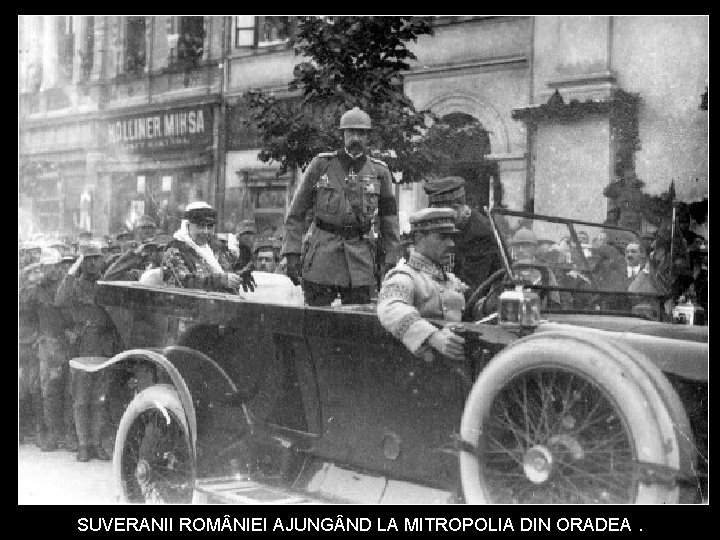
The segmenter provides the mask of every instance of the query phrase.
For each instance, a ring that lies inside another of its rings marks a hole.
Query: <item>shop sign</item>
[[[141,153],[159,150],[170,150],[191,147],[206,147],[212,145],[213,123],[213,115],[211,106],[197,106],[126,116],[110,120],[107,126],[108,146],[112,149]]]

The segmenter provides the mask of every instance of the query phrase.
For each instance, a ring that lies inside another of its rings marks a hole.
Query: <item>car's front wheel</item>
[[[195,469],[188,427],[180,400],[174,388],[169,385],[154,385],[140,392],[128,406],[120,422],[116,438],[113,467],[119,498],[122,502],[141,503],[191,503],[195,479]]]
[[[601,350],[581,341],[570,340],[559,341],[548,336],[502,352],[481,373],[468,398],[462,420],[461,435],[467,446],[460,454],[461,478],[466,501],[472,503],[677,503],[678,489],[656,472],[677,467],[678,443],[670,451],[664,434],[673,432],[668,411],[662,408],[663,400],[652,381],[629,364],[627,359],[614,359]]]

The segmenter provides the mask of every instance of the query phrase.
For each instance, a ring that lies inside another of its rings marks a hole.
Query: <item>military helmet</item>
[[[537,245],[538,241],[534,233],[530,229],[524,228],[520,228],[515,234],[512,238],[510,243],[513,245],[520,244],[532,244]]]
[[[372,129],[370,116],[357,106],[352,109],[344,113],[341,118],[339,129],[364,129],[368,130]]]

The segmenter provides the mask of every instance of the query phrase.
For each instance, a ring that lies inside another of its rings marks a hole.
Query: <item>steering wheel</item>
[[[475,306],[480,298],[486,296],[493,286],[500,282],[504,278],[508,275],[504,267],[497,270],[481,283],[472,293],[467,302],[463,313],[462,320],[468,320],[472,317]]]

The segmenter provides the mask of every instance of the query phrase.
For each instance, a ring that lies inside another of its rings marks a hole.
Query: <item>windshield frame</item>
[[[545,215],[522,211],[485,207],[484,211],[488,217],[501,253],[504,267],[514,286],[522,283],[514,277],[511,262],[512,258],[507,239],[503,237],[496,221],[496,216],[505,216],[521,218],[560,224],[567,226],[573,241],[577,246],[581,245],[574,226],[599,227],[631,234],[639,243],[641,240],[639,234],[631,229],[619,226]],[[597,294],[605,296],[622,296],[628,298],[652,300],[661,304],[672,296],[668,293],[631,292],[598,289],[593,275],[593,288],[579,290],[565,287],[537,284],[522,284],[533,290],[567,292],[578,294]],[[585,269],[592,275],[591,268],[582,250],[579,250],[580,261]],[[543,311],[568,313],[574,311],[588,311],[545,308]],[[600,310],[597,314],[609,314],[609,312]]]

